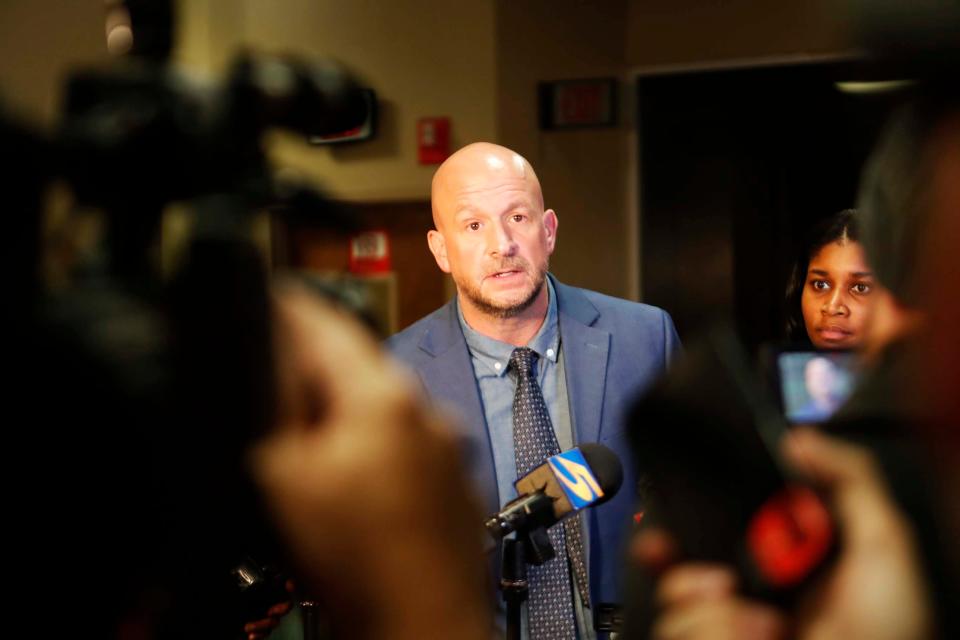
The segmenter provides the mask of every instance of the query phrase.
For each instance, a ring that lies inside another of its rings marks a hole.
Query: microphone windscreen
[[[598,505],[607,501],[617,493],[623,483],[623,467],[616,453],[606,446],[596,443],[586,443],[578,446],[579,449],[603,492],[603,496],[594,505]]]

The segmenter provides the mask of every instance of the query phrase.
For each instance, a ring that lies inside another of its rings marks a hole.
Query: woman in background
[[[796,343],[810,343],[818,349],[857,349],[862,343],[871,294],[875,286],[872,272],[866,261],[863,248],[859,241],[855,210],[847,209],[840,212],[816,226],[802,258],[794,267],[786,292],[788,309],[787,338]]]

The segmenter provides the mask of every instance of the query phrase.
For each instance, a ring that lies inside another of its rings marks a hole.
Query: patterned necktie
[[[531,640],[575,639],[576,633],[572,587],[567,561],[568,557],[575,571],[582,600],[589,607],[587,582],[579,515],[565,519],[562,526],[548,529],[549,538],[556,552],[556,557],[540,566],[531,566],[528,571],[529,593],[529,624]],[[535,372],[537,353],[524,347],[513,350],[509,363],[518,378],[513,405],[513,433],[518,478],[522,477],[543,463],[549,457],[560,453],[559,447]]]

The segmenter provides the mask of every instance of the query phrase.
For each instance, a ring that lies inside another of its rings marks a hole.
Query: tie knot
[[[512,353],[509,362],[510,366],[515,370],[520,377],[533,377],[533,369],[538,357],[537,353],[531,349],[526,347],[518,347]]]

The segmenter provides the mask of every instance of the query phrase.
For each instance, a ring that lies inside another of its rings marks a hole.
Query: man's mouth
[[[507,278],[517,274],[522,273],[518,270],[505,270],[503,271],[498,271],[488,276],[489,278],[500,279]]]

